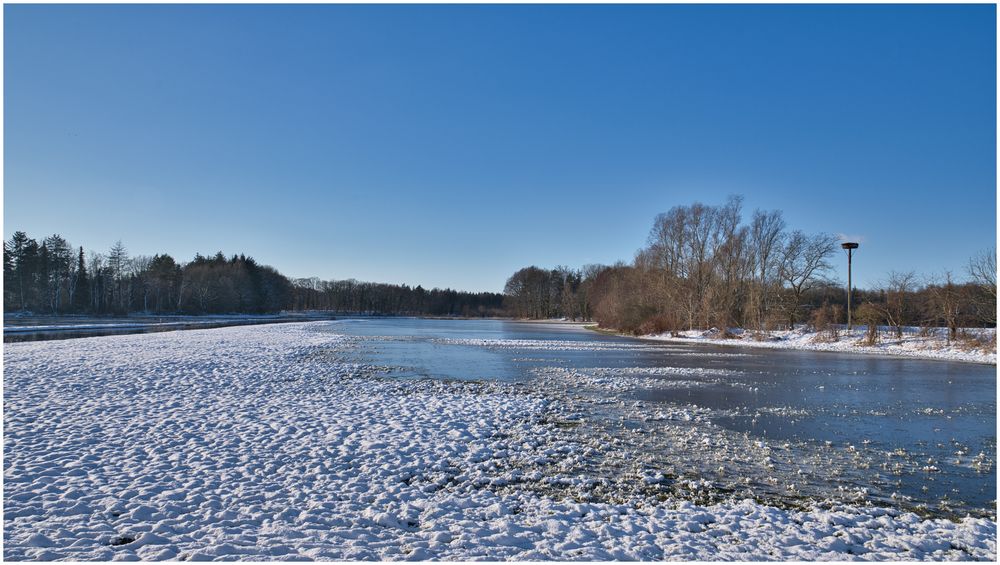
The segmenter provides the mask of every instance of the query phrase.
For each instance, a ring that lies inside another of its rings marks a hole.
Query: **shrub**
[[[822,306],[814,310],[810,322],[813,328],[818,334],[815,339],[818,341],[837,341],[839,338],[839,331],[836,325],[839,323],[842,309],[838,306],[824,302]]]
[[[866,331],[861,343],[870,346],[875,345],[879,339],[879,332],[878,327],[884,318],[883,313],[876,305],[867,302],[860,305],[857,310],[856,315],[858,322],[866,326]]]
[[[672,322],[672,320],[665,315],[661,314],[652,317],[644,321],[638,328],[638,333],[642,335],[653,334],[659,334],[675,330],[676,326]]]

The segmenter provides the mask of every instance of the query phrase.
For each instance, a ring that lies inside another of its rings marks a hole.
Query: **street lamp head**
[[[845,249],[857,249],[859,246],[859,244],[855,242],[846,242],[841,244],[842,248]]]

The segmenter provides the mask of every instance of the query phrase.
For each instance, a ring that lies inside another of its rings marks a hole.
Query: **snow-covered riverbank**
[[[256,326],[4,345],[4,558],[13,560],[208,559],[584,559],[996,559],[996,522],[987,519],[929,520],[888,509],[845,505],[794,511],[742,500],[707,506],[646,495],[639,487],[614,500],[577,502],[568,490],[538,488],[539,483],[584,485],[596,478],[567,473],[588,458],[611,458],[613,446],[565,429],[573,410],[571,396],[555,397],[525,385],[385,378],[373,367],[345,362],[352,339],[319,331],[323,323]]]
[[[320,312],[292,312],[279,314],[179,315],[146,315],[138,314],[119,317],[71,316],[40,316],[16,313],[4,315],[4,341],[34,341],[52,339],[67,339],[81,337],[196,329],[205,329],[229,326],[311,321],[334,319],[330,315]]]
[[[882,333],[878,342],[873,345],[864,345],[865,333],[864,327],[856,327],[850,332],[841,329],[835,338],[827,332],[817,332],[801,327],[794,330],[771,331],[758,334],[737,329],[731,330],[726,334],[716,329],[705,331],[697,330],[642,336],[640,339],[690,344],[695,343],[709,343],[717,345],[781,349],[792,349],[849,353],[904,356],[918,358],[969,362],[995,365],[997,361],[995,342],[991,351],[969,340],[959,340],[949,344],[944,336],[944,328],[938,329],[928,336],[921,336],[917,328],[908,328],[901,338],[897,338],[887,331]],[[982,334],[986,343],[996,332],[991,329],[971,330]]]

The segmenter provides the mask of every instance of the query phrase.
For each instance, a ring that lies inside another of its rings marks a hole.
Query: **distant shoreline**
[[[216,328],[245,325],[257,325],[332,320],[338,319],[331,315],[291,315],[285,314],[263,315],[149,315],[104,317],[94,316],[10,316],[4,315],[4,342],[44,341],[106,336]]]
[[[595,323],[584,328],[600,333],[648,341],[719,346],[791,350],[885,356],[889,357],[996,365],[996,352],[987,353],[979,349],[963,349],[955,344],[948,345],[941,336],[921,337],[905,334],[903,339],[885,339],[871,346],[860,344],[864,331],[862,326],[857,326],[850,335],[842,335],[835,341],[817,340],[821,333],[800,328],[793,330],[764,332],[764,339],[754,339],[752,332],[739,329],[731,331],[730,337],[722,337],[722,332],[710,330],[693,330],[678,332],[674,335],[666,333],[634,336],[613,330],[599,328]],[[995,334],[996,330],[992,328],[980,328],[973,331]]]
[[[141,314],[97,316],[85,315],[56,315],[13,313],[4,313],[4,343],[32,341],[42,341],[177,331],[218,328],[235,326],[378,318],[407,318],[449,320],[489,320],[510,321],[514,319],[497,317],[427,316],[304,311],[300,312],[273,314]]]

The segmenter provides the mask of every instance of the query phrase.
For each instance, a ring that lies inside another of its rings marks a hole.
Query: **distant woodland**
[[[347,280],[291,279],[245,255],[196,256],[183,264],[167,254],[131,256],[120,241],[103,253],[73,247],[59,234],[37,240],[20,231],[4,242],[4,310],[51,314],[120,315],[130,313],[272,313],[287,310],[320,310],[344,314],[591,319],[604,327],[639,334],[690,329],[741,327],[756,330],[780,329],[804,322],[819,327],[846,322],[846,290],[842,282],[831,279],[833,260],[846,261],[836,236],[788,230],[781,211],[755,211],[744,222],[741,197],[732,197],[722,205],[694,204],[676,207],[656,217],[646,243],[629,263],[547,269],[531,266],[519,270],[507,280],[503,293],[478,293]],[[901,332],[904,326],[949,327],[953,335],[960,327],[996,325],[996,250],[992,249],[970,259],[964,274],[943,273],[929,279],[912,272],[891,272],[874,288],[853,291],[853,321],[857,324],[891,326]]]
[[[835,235],[788,230],[781,211],[756,211],[744,222],[741,197],[732,197],[723,205],[694,204],[676,207],[656,217],[645,246],[638,251],[631,262],[612,265],[589,265],[579,269],[526,267],[513,274],[505,283],[506,307],[512,316],[524,318],[565,318],[597,321],[601,326],[638,334],[681,330],[738,327],[757,330],[783,329],[797,323],[809,323],[817,327],[846,322],[846,284],[830,278],[834,260],[846,262],[846,255]],[[904,326],[949,327],[953,335],[959,327],[996,325],[996,250],[992,249],[970,259],[965,272],[959,275],[947,272],[928,279],[911,272],[890,272],[875,288],[853,291],[853,323],[890,326],[901,332]],[[864,260],[864,248],[856,258]]]
[[[227,257],[220,252],[212,256],[196,255],[190,262],[180,263],[168,254],[131,256],[120,241],[105,253],[76,248],[60,235],[52,235],[39,241],[18,230],[4,245],[4,310],[49,314],[119,315],[133,313],[227,314],[232,313],[259,314],[291,310],[328,310],[346,314],[459,316],[494,316],[503,314],[503,295],[496,293],[475,293],[353,281],[321,281],[315,278],[290,280],[276,270],[242,254]]]

